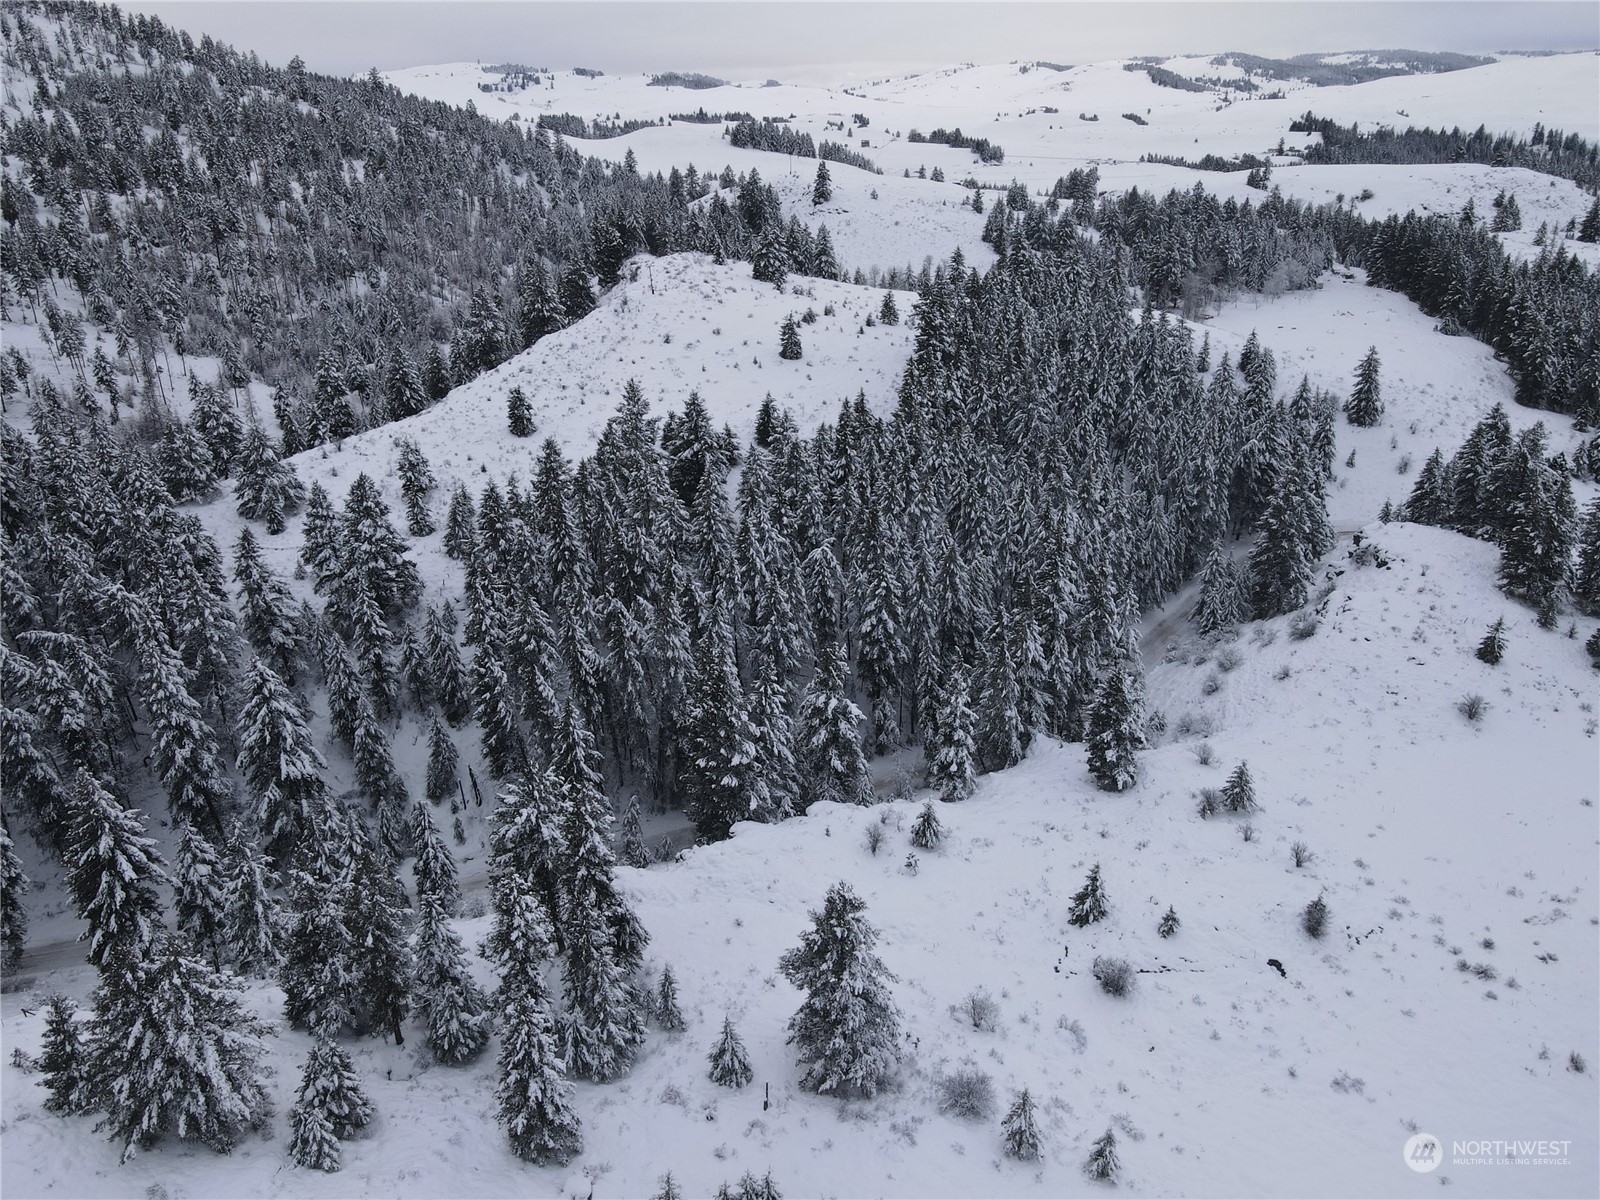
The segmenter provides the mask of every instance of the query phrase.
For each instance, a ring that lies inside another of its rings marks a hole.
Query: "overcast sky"
[[[637,2],[553,3],[469,0],[199,0],[134,2],[123,8],[151,13],[197,36],[204,32],[280,66],[297,53],[315,70],[342,73],[453,61],[514,61],[557,69],[586,65],[609,71],[700,70],[735,78],[771,75],[798,82],[836,81],[883,69],[911,69],[939,64],[1039,59],[1076,63],[1130,55],[1242,51],[1273,55],[1359,49],[1485,50],[1593,48],[1600,44],[1600,7],[1593,0],[1383,3],[1287,0],[1235,4],[1188,0],[1141,3],[641,3]]]

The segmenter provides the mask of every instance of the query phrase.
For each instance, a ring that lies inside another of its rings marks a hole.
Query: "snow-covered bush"
[[[1472,693],[1465,696],[1457,703],[1457,709],[1464,718],[1473,723],[1480,721],[1488,708],[1488,703],[1481,694]]]
[[[992,1076],[977,1069],[961,1069],[939,1079],[936,1084],[939,1112],[966,1120],[983,1120],[990,1116],[994,1108],[995,1096]]]
[[[1108,956],[1096,956],[1091,971],[1105,993],[1118,997],[1125,996],[1132,988],[1135,978],[1135,972],[1131,965],[1124,959]]]
[[[1329,914],[1325,899],[1320,895],[1309,903],[1303,911],[1301,919],[1302,926],[1307,935],[1315,939],[1320,939],[1324,934]]]

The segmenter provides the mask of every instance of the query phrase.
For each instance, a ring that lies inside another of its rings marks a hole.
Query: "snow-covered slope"
[[[633,1074],[615,1085],[577,1089],[589,1151],[566,1172],[523,1168],[506,1152],[492,1118],[492,1058],[464,1070],[420,1067],[411,1052],[364,1041],[351,1048],[381,1117],[332,1178],[285,1168],[281,1132],[224,1160],[171,1148],[117,1167],[115,1147],[89,1134],[89,1122],[45,1115],[32,1079],[2,1067],[7,1194],[42,1194],[47,1181],[71,1196],[435,1196],[544,1195],[643,1197],[669,1168],[691,1197],[768,1169],[786,1195],[1056,1196],[1081,1190],[1080,1160],[1108,1125],[1119,1133],[1126,1191],[1138,1195],[1436,1195],[1443,1175],[1456,1195],[1592,1196],[1597,1186],[1594,1077],[1565,1069],[1572,1051],[1594,1062],[1597,963],[1593,679],[1577,643],[1543,630],[1493,590],[1493,548],[1440,530],[1391,525],[1366,530],[1380,557],[1364,568],[1335,560],[1321,628],[1309,641],[1290,640],[1280,619],[1252,631],[1214,695],[1201,692],[1214,662],[1175,662],[1152,673],[1149,692],[1174,728],[1209,729],[1214,764],[1201,765],[1193,731],[1148,752],[1139,789],[1121,797],[1094,791],[1079,748],[1042,744],[1018,769],[986,778],[971,802],[940,808],[950,839],[906,869],[913,800],[861,810],[824,806],[781,826],[740,826],[733,841],[689,852],[681,863],[621,875],[654,939],[652,961],[674,965],[690,1027],[682,1036],[655,1035]],[[907,1035],[899,1085],[870,1104],[843,1104],[800,1092],[784,1026],[799,999],[775,968],[830,884],[843,878],[857,888],[878,928]],[[992,1074],[1002,1101],[1026,1085],[1039,1101],[1045,1160],[1026,1166],[1001,1157],[996,1122],[967,1123],[937,1114],[934,1081],[963,1065]],[[1520,1137],[1570,1141],[1565,1166],[1444,1167],[1432,1178],[1408,1170],[1401,1147],[1417,1127],[1445,1140]],[[1248,759],[1262,807],[1245,842],[1240,819],[1198,818],[1193,796]],[[752,1051],[755,1086],[732,1093],[705,1079],[705,1057],[727,1012]],[[1065,924],[1066,901],[1099,862],[1112,906],[1108,921],[1079,931]],[[1142,972],[1128,997],[1105,996],[1088,973],[1096,954],[1122,955]],[[43,1020],[28,998],[4,998],[5,1042],[36,1047]],[[305,1038],[285,1032],[274,1043],[279,1108],[287,1108]],[[976,1030],[949,1010],[980,985],[999,1003],[995,1031]],[[1510,653],[1496,669],[1471,656],[1484,625],[1506,615]],[[1321,893],[1332,911],[1328,936],[1313,942],[1298,927],[1299,910]],[[1480,726],[1454,710],[1468,691],[1489,698]],[[251,999],[269,1017],[282,1001],[276,987],[258,986]],[[1169,941],[1154,932],[1169,903],[1184,923]],[[876,856],[865,847],[865,827],[882,821],[889,836]],[[82,968],[51,981],[82,994],[91,974]],[[1302,870],[1289,861],[1296,840],[1316,855]],[[469,944],[487,932],[482,919],[461,923]]]

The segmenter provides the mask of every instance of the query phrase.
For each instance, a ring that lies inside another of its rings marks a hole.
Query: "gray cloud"
[[[771,75],[812,82],[965,61],[990,62],[1038,58],[1075,63],[1136,54],[1171,54],[1240,50],[1268,54],[1405,47],[1418,50],[1583,49],[1600,44],[1596,5],[1587,0],[1480,3],[1431,2],[1105,3],[489,3],[473,0],[452,2],[224,0],[135,3],[123,7],[156,15],[198,37],[202,32],[280,65],[297,53],[315,70],[350,74],[374,66],[384,70],[448,61],[513,61],[559,69],[583,64],[615,73],[667,69],[699,70],[742,78]]]

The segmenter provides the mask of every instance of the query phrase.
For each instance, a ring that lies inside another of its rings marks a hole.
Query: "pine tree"
[[[1436,447],[1423,466],[1403,507],[1403,519],[1415,523],[1444,527],[1451,525],[1451,498],[1448,473],[1442,451]]]
[[[490,1036],[487,1000],[469,973],[462,943],[449,924],[447,911],[438,894],[422,891],[419,885],[414,992],[418,1019],[426,1026],[428,1044],[438,1062],[453,1065],[469,1061],[481,1051]]]
[[[1570,478],[1544,461],[1544,431],[1542,423],[1520,436],[1494,482],[1494,504],[1500,515],[1502,552],[1498,570],[1500,586],[1507,593],[1552,616],[1557,597],[1570,572],[1576,517]]]
[[[686,1027],[686,1023],[678,1003],[676,981],[670,964],[663,967],[655,998],[653,1015],[659,1027],[668,1032],[682,1032]]]
[[[730,622],[725,611],[719,610],[712,618],[695,656],[695,672],[691,681],[686,718],[685,752],[687,761],[682,782],[686,810],[702,840],[713,841],[728,837],[733,824],[760,816],[770,807],[757,763],[754,731],[750,726],[734,657]]]
[[[447,601],[441,608],[430,610],[424,629],[421,651],[428,664],[430,682],[446,721],[457,728],[471,715],[473,704],[473,681],[463,664],[453,631],[454,614]]]
[[[443,548],[447,557],[457,561],[464,561],[471,553],[476,541],[476,513],[471,496],[464,485],[458,484],[451,497],[447,512],[445,532],[443,538]]]
[[[505,940],[510,934],[514,899],[523,889],[532,888],[545,921],[561,911],[562,873],[569,861],[560,820],[562,803],[560,784],[548,770],[529,778],[510,781],[501,787],[491,818],[487,872],[498,918],[487,944],[489,954],[504,965],[511,946]]]
[[[1475,652],[1477,659],[1489,665],[1498,665],[1502,660],[1505,648],[1504,627],[1504,618],[1498,618],[1489,628],[1485,636],[1479,644]]]
[[[1036,1161],[1040,1155],[1040,1140],[1036,1124],[1035,1110],[1029,1089],[1023,1088],[1002,1122],[1002,1132],[1004,1149],[1007,1156],[1023,1161]]]
[[[1159,923],[1157,931],[1159,936],[1164,939],[1172,937],[1181,926],[1181,922],[1176,913],[1174,906],[1170,906]]]
[[[807,1065],[800,1085],[817,1093],[873,1097],[898,1064],[899,1014],[886,987],[895,978],[872,951],[878,935],[863,915],[865,906],[846,882],[830,888],[821,911],[810,914],[814,926],[801,935],[801,944],[780,957],[780,972],[807,996],[789,1024],[789,1041],[798,1045],[800,1063]]]
[[[397,1046],[405,1044],[401,1024],[408,1011],[413,962],[407,937],[407,923],[403,908],[405,897],[388,854],[380,850],[352,816],[345,821],[351,833],[350,884],[345,893],[344,923],[352,942],[352,1006],[358,1031],[391,1033]]]
[[[282,918],[278,901],[270,892],[277,882],[268,860],[254,844],[236,833],[227,846],[226,881],[226,904],[223,939],[224,951],[237,972],[248,977],[266,977],[275,973],[282,962]]]
[[[529,762],[528,750],[516,713],[501,647],[486,645],[479,649],[473,667],[473,696],[475,713],[480,725],[484,758],[492,777],[503,780],[528,769]]]
[[[1222,791],[1222,805],[1228,812],[1250,812],[1257,808],[1252,780],[1246,762],[1242,761],[1230,774]]]
[[[224,813],[232,801],[232,790],[220,760],[220,746],[190,688],[194,676],[162,632],[151,623],[136,634],[136,653],[140,667],[139,684],[151,728],[151,761],[167,793],[169,808],[173,817],[220,831]]]
[[[238,514],[246,519],[261,520],[269,534],[281,534],[286,526],[286,516],[297,511],[306,500],[306,489],[290,464],[281,461],[278,448],[258,425],[252,425],[244,437],[238,461],[238,480],[235,487]]]
[[[289,1152],[294,1162],[301,1167],[329,1172],[338,1170],[340,1165],[340,1142],[368,1124],[375,1113],[363,1090],[348,1054],[328,1037],[318,1036],[307,1056],[296,1101],[291,1111]]]
[[[1197,629],[1205,636],[1215,636],[1227,633],[1248,617],[1242,584],[1234,558],[1219,544],[1211,553],[1203,574],[1201,594],[1191,618]]]
[[[797,324],[793,316],[785,316],[780,328],[780,341],[779,358],[795,362],[803,357],[803,350]]]
[[[323,776],[327,763],[320,754],[297,702],[277,674],[260,659],[253,659],[247,672],[244,703],[238,718],[239,767],[256,797],[258,824],[280,857],[304,836],[315,813],[327,797]]]
[[[911,844],[918,849],[930,851],[938,848],[944,836],[943,829],[932,802],[926,802],[921,810],[912,830]]]
[[[220,940],[225,925],[227,904],[226,879],[221,858],[214,846],[185,822],[179,840],[174,895],[176,925],[179,931],[188,935],[193,949],[220,968],[222,946]]]
[[[1084,1165],[1085,1172],[1092,1180],[1113,1182],[1120,1167],[1120,1163],[1116,1150],[1116,1141],[1113,1130],[1109,1129],[1095,1142]]]
[[[976,788],[975,741],[976,716],[969,705],[967,678],[964,670],[958,665],[952,668],[931,729],[925,743],[925,752],[929,759],[929,785],[939,790],[941,801],[958,802],[969,798]]]
[[[83,769],[76,776],[70,807],[66,883],[79,916],[87,925],[79,939],[89,942],[88,962],[102,969],[123,968],[139,961],[153,942],[160,926],[161,902],[157,889],[168,881],[153,840],[145,835],[145,825],[138,811],[126,808],[95,778]]]
[[[1088,762],[1090,772],[1102,790],[1121,792],[1134,786],[1138,778],[1138,752],[1145,744],[1143,713],[1139,687],[1136,678],[1137,663],[1129,654],[1114,665],[1106,674],[1090,715],[1088,734]]]
[[[880,324],[892,326],[899,324],[899,312],[892,289],[886,289],[883,298],[878,315],[878,320]]]
[[[1600,614],[1600,497],[1596,497],[1586,509],[1577,543],[1577,557],[1572,586],[1572,600],[1580,609],[1591,614]]]
[[[819,160],[812,193],[811,201],[814,207],[827,203],[832,198],[832,184],[826,161]]]
[[[396,469],[406,510],[409,535],[414,538],[426,536],[434,532],[435,526],[427,508],[427,498],[437,483],[430,466],[415,440],[406,438],[400,440]]]
[[[243,1131],[258,1127],[268,1114],[270,1102],[261,1061],[269,1028],[249,1014],[241,999],[242,989],[234,978],[217,973],[198,959],[183,955],[177,943],[167,938],[145,961],[126,970],[106,974],[96,994],[93,1033],[88,1055],[87,1091],[106,1112],[100,1127],[123,1144],[123,1161],[169,1134],[202,1142],[221,1153],[230,1151]]]
[[[614,860],[607,831],[611,817],[593,762],[593,747],[570,702],[565,711],[565,742],[554,767],[565,793],[566,817],[562,827],[568,860],[561,882],[560,925],[567,954],[563,978],[567,1010],[559,1024],[563,1057],[574,1074],[603,1083],[628,1071],[644,1036],[643,1013],[625,977],[641,960],[645,936],[635,916],[615,890],[612,875]]]
[[[753,1070],[745,1047],[734,1027],[730,1016],[726,1016],[717,1045],[713,1048],[708,1060],[710,1064],[709,1079],[718,1085],[738,1089],[746,1086],[753,1080]]]
[[[283,961],[279,980],[285,995],[285,1016],[292,1026],[304,1028],[317,1035],[332,1036],[346,1028],[352,1021],[355,942],[345,919],[346,898],[350,888],[347,862],[329,865],[333,870],[291,871],[289,883],[289,920],[283,943]],[[329,836],[344,840],[337,827],[325,831]]]
[[[92,1110],[93,1102],[87,1090],[88,1036],[85,1024],[77,1020],[77,1004],[64,995],[56,994],[46,1000],[45,1029],[37,1062],[48,1096],[44,1103],[45,1110],[61,1115],[81,1114]]]
[[[520,386],[513,386],[508,393],[508,431],[512,437],[523,438],[532,436],[535,431],[535,427],[528,398]]]
[[[1377,426],[1384,414],[1379,377],[1380,363],[1375,345],[1368,352],[1357,368],[1355,385],[1343,408],[1351,425],[1363,427]]]
[[[658,1189],[649,1200],[684,1200],[683,1194],[671,1172],[668,1171],[661,1176],[658,1182]]]
[[[1265,619],[1298,609],[1306,603],[1316,555],[1311,552],[1307,507],[1294,478],[1296,472],[1284,470],[1258,523],[1260,537],[1249,558],[1252,605],[1256,618]]]
[[[639,798],[636,792],[630,797],[622,822],[619,858],[623,864],[638,869],[643,869],[651,865],[653,858],[645,842],[642,828]]]
[[[16,969],[24,949],[27,933],[27,916],[22,899],[28,889],[29,882],[14,851],[14,844],[4,824],[0,821],[0,972],[8,974]]]
[[[564,1165],[581,1152],[583,1146],[580,1120],[572,1107],[570,1086],[564,1081],[562,1062],[556,1048],[552,1024],[542,993],[523,986],[504,999],[500,1011],[501,1046],[499,1058],[498,1120],[506,1129],[514,1154],[536,1165]]]
[[[411,808],[410,839],[415,851],[414,872],[415,886],[419,897],[431,896],[438,900],[447,914],[454,914],[461,900],[456,865],[426,805],[418,803]]]
[[[799,717],[799,754],[805,773],[802,796],[806,804],[823,801],[867,805],[875,799],[861,744],[860,726],[863,714],[845,692],[848,668],[845,648],[839,645],[820,653],[817,673],[802,699]]]
[[[240,590],[240,623],[242,631],[255,649],[284,680],[292,684],[302,640],[297,608],[286,584],[265,565],[253,532],[247,527],[241,531],[235,550],[235,578]]]
[[[1108,909],[1101,879],[1099,863],[1092,867],[1085,884],[1072,898],[1068,911],[1068,923],[1076,927],[1085,927],[1105,919]]]

